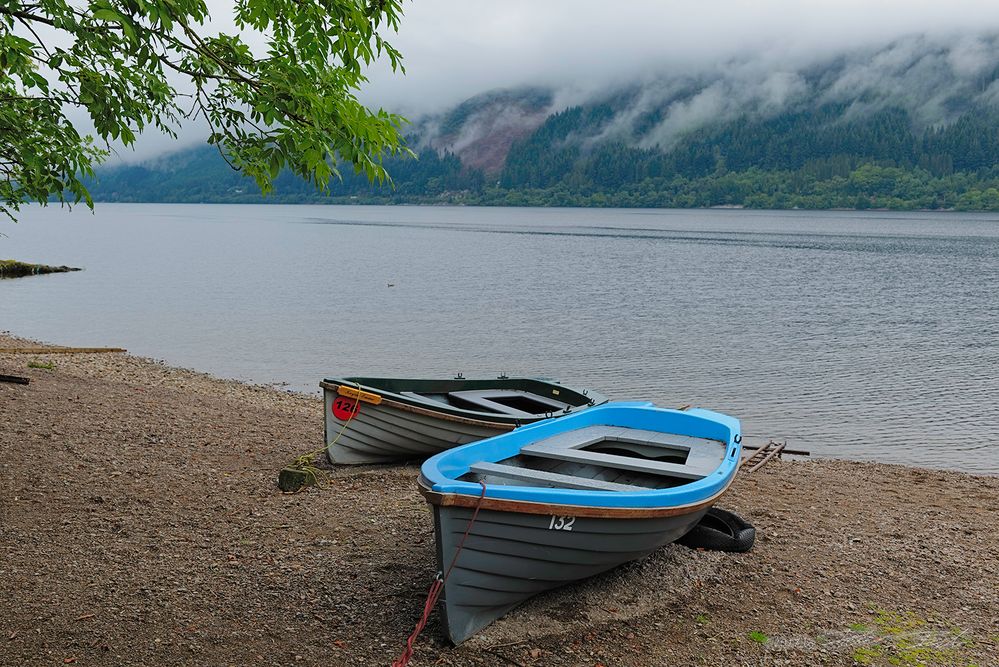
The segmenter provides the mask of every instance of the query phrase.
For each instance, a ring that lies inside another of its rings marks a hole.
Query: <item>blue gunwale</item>
[[[568,416],[546,420],[518,428],[513,431],[442,452],[425,461],[420,472],[433,492],[478,497],[483,493],[481,485],[456,479],[469,472],[470,465],[480,461],[496,462],[517,455],[523,447],[544,438],[593,425],[607,425],[659,431],[717,440],[727,444],[727,454],[717,468],[705,478],[672,488],[630,492],[599,491],[522,486],[487,485],[486,498],[589,507],[626,508],[657,508],[686,506],[709,500],[725,490],[736,474],[741,454],[741,423],[734,417],[699,408],[682,411],[657,407],[647,402],[612,402]]]

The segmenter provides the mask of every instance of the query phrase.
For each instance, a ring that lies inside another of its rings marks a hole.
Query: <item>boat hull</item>
[[[335,464],[369,464],[393,462],[405,459],[422,459],[447,449],[497,435],[512,430],[514,425],[451,417],[396,404],[390,401],[383,401],[377,405],[360,402],[356,411],[348,420],[327,417],[325,438],[329,460]],[[327,390],[325,394],[325,412],[331,416],[337,393]]]
[[[640,559],[683,536],[700,521],[710,505],[701,504],[668,516],[632,517],[571,516],[574,508],[550,508],[566,514],[543,514],[482,509],[468,528],[474,512],[472,507],[434,505],[435,528],[438,564],[441,572],[449,571],[440,605],[447,634],[454,644],[460,643],[532,596],[603,572],[628,562]],[[455,555],[467,529],[468,533],[456,561]]]
[[[438,564],[444,575],[442,610],[448,637],[458,644],[533,595],[592,576],[643,557],[690,532],[735,480],[741,448],[741,425],[738,419],[704,409],[672,410],[639,403],[609,403],[570,416],[526,426],[513,432],[437,454],[422,465],[418,485],[434,512]]]

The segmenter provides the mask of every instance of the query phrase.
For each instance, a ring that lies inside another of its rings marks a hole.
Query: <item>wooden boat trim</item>
[[[382,396],[379,405],[447,421],[489,428],[502,431],[510,431],[516,428],[516,424],[488,421],[459,416],[398,402]],[[322,388],[338,393],[342,385],[327,382],[324,380],[319,383]]]
[[[347,386],[342,385],[336,390],[339,395],[352,398],[375,405],[382,404],[383,398],[381,395],[374,393]]]
[[[484,510],[490,510],[544,515],[630,519],[670,517],[686,514],[710,507],[727,491],[735,479],[733,474],[724,487],[714,495],[702,501],[690,504],[657,508],[631,508],[584,506],[526,501],[518,501],[485,497],[480,501],[479,496],[435,492],[426,486],[423,478],[419,478],[419,490],[429,504],[445,507],[467,507],[472,508],[479,506]]]

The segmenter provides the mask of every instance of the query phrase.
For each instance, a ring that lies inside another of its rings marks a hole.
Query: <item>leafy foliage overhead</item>
[[[133,143],[137,133],[151,127],[171,135],[182,118],[200,118],[210,126],[209,142],[217,146],[231,165],[253,178],[264,193],[284,168],[324,190],[339,171],[336,164],[344,162],[371,181],[387,179],[381,156],[406,152],[399,130],[405,120],[383,110],[369,111],[354,95],[365,80],[364,67],[382,55],[395,71],[401,69],[401,55],[382,37],[382,30],[397,30],[402,0],[235,0],[233,19],[239,34],[210,33],[208,8],[204,0],[88,0],[85,4],[63,0],[0,0],[0,212],[12,217],[20,204],[33,200],[92,201],[82,177],[93,175],[93,166],[107,156],[109,143],[116,140],[127,146]],[[82,136],[67,117],[68,108],[84,109],[93,123],[97,137]],[[265,44],[256,51],[247,41]]]

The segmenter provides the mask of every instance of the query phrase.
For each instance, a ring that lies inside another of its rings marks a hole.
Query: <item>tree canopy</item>
[[[284,168],[324,190],[343,163],[375,182],[387,179],[382,156],[406,151],[399,131],[405,119],[386,111],[367,109],[354,95],[365,81],[364,67],[384,56],[394,71],[402,69],[400,53],[383,38],[384,30],[396,31],[401,14],[401,0],[235,0],[232,17],[236,35],[211,31],[208,6],[201,0],[0,0],[0,213],[12,217],[23,202],[55,200],[93,204],[83,179],[108,155],[112,141],[133,145],[138,132],[151,128],[173,135],[183,119],[202,119],[210,128],[209,143],[216,145],[232,166],[252,177],[265,193]],[[89,115],[97,136],[83,135],[69,118],[74,107]]]

